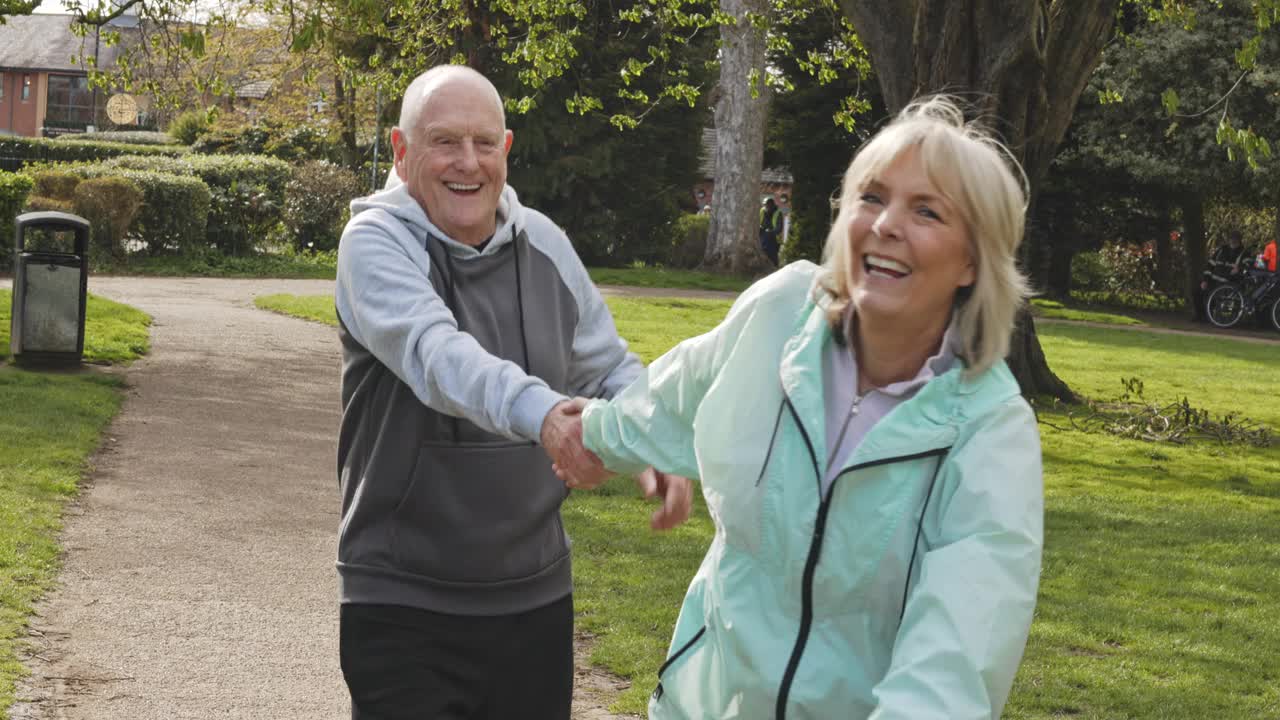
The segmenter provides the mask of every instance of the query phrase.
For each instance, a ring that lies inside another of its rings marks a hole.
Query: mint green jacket
[[[613,470],[636,473],[649,466],[699,479],[717,533],[688,589],[649,710],[651,718],[870,718],[874,720],[964,720],[1000,717],[1024,649],[1036,600],[1043,536],[1043,499],[1040,445],[1035,418],[1004,363],[969,381],[958,367],[933,379],[870,430],[824,498],[819,485],[827,454],[821,354],[832,336],[822,308],[813,301],[814,264],[797,262],[757,283],[740,297],[720,327],[685,341],[650,365],[637,381],[610,402],[593,401],[584,412],[584,442]]]

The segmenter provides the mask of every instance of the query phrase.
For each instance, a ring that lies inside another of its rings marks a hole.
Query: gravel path
[[[31,627],[30,678],[19,690],[12,720],[230,718],[319,720],[349,717],[349,707],[338,664],[335,553],[339,498],[334,466],[340,350],[331,328],[254,309],[253,296],[272,293],[331,294],[332,281],[92,278],[89,291],[142,309],[154,317],[151,354],[124,371],[129,386],[123,410],[111,426],[80,498],[68,507],[60,588],[39,604]],[[579,667],[575,718],[608,719],[606,708],[623,684],[601,672]]]

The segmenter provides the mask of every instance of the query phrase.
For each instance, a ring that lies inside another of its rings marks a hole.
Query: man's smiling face
[[[482,79],[465,76],[445,77],[426,93],[416,126],[406,132],[397,127],[393,134],[396,172],[406,184],[411,195],[423,207],[432,223],[453,240],[474,246],[486,241],[495,232],[497,206],[507,178],[507,157],[513,136],[505,127],[503,112],[496,94]]]

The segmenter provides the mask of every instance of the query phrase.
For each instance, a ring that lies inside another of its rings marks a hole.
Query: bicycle
[[[1206,315],[1212,324],[1221,328],[1232,328],[1245,317],[1253,317],[1260,309],[1265,309],[1273,327],[1280,331],[1280,296],[1275,292],[1280,286],[1280,274],[1252,269],[1247,269],[1227,282],[1213,289],[1206,301]]]

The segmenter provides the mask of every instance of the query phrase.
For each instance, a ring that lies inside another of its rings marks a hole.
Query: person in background
[[[1193,312],[1196,320],[1206,320],[1206,302],[1208,294],[1214,287],[1227,281],[1242,270],[1246,253],[1240,230],[1232,230],[1227,233],[1226,240],[1216,247],[1209,260],[1208,267],[1203,271],[1201,280],[1197,289],[1193,305]]]
[[[780,240],[782,221],[782,215],[774,198],[770,197],[765,200],[760,211],[759,235],[761,248],[772,264],[776,267],[779,261]]]
[[[649,466],[699,479],[717,533],[688,589],[649,707],[650,718],[796,717],[907,720],[999,718],[1020,662],[1035,608],[1043,541],[1042,458],[1036,420],[1005,363],[1015,312],[1029,293],[1015,260],[1026,217],[1025,179],[1004,147],[977,128],[946,98],[915,101],[859,151],[845,173],[838,215],[827,239],[823,266],[798,261],[758,282],[738,299],[721,325],[670,350],[613,400],[579,400],[584,446],[613,470],[631,472]],[[587,488],[599,479],[557,464],[568,485]]]

